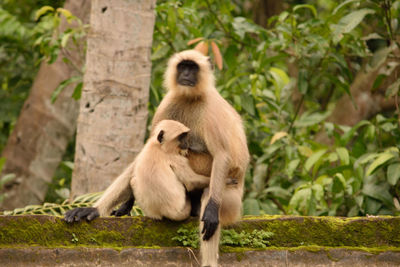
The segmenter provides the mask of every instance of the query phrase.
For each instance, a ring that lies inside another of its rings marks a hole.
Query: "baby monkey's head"
[[[157,141],[160,145],[162,150],[168,153],[179,153],[186,156],[189,145],[188,138],[188,134],[190,130],[183,124],[177,121],[171,120],[161,120],[155,127],[154,133]]]

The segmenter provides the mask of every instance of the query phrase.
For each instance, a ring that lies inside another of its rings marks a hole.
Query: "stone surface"
[[[199,266],[198,261],[198,252],[185,248],[161,248],[157,249],[135,248],[127,248],[120,251],[108,248],[76,248],[78,249],[28,247],[30,248],[4,248],[0,249],[0,266],[8,267],[23,266],[108,266]],[[271,249],[260,251],[251,251],[232,253],[222,253],[220,257],[220,266],[248,266],[254,267],[275,266],[279,267],[284,266],[349,266],[353,267],[376,266],[382,267],[389,266],[400,266],[400,252],[386,251],[379,254],[374,254],[362,251],[342,249],[323,249],[316,251],[308,251],[305,249],[301,249],[293,251],[287,250],[275,250]]]
[[[155,221],[145,217],[101,218],[88,223],[86,222],[68,225],[59,217],[43,215],[28,215],[26,216],[0,216],[0,266],[180,266],[198,266],[198,250],[180,247],[178,241],[172,239],[180,228],[194,229],[198,227],[198,221],[194,219],[183,222]],[[394,217],[354,218],[281,216],[261,216],[259,217],[247,217],[230,228],[238,232],[244,231],[263,230],[275,233],[270,239],[271,247],[263,249],[221,247],[220,260],[221,266],[390,266],[400,266],[400,218]]]

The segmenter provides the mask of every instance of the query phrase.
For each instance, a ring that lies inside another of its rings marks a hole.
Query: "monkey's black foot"
[[[207,204],[206,208],[205,208],[203,216],[201,220],[202,221],[204,222],[203,229],[202,228],[203,240],[205,241],[209,240],[214,234],[218,227],[219,223],[219,214],[218,216],[219,210],[219,205],[211,198]]]
[[[87,219],[85,220],[90,221],[98,217],[99,217],[99,213],[97,209],[98,208],[88,207],[86,208],[76,208],[65,213],[64,219],[67,223],[71,223],[80,221],[84,219]]]
[[[132,196],[128,201],[124,203],[117,209],[112,211],[111,215],[113,216],[117,216],[117,217],[126,215],[130,215],[130,213],[132,209],[134,203],[134,199]]]

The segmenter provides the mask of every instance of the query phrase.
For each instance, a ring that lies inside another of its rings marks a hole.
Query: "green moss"
[[[156,246],[165,247],[180,246],[183,241],[176,238],[178,230],[183,227],[193,232],[193,236],[197,238],[198,226],[198,221],[194,219],[183,222],[157,221],[145,217],[103,218],[97,219],[92,222],[84,222],[70,225],[64,222],[61,217],[38,215],[30,216],[0,216],[0,246],[30,246],[59,247],[78,247],[82,246],[114,248],[118,250],[125,247],[152,247]],[[245,217],[242,221],[226,229],[248,236],[255,232],[269,232],[274,233],[267,240],[271,247],[291,248],[304,247],[311,249],[315,247],[354,247],[373,250],[368,253],[374,253],[373,249],[380,248],[396,249],[400,247],[400,218],[391,216],[368,218],[307,217],[291,216],[255,216]],[[186,242],[192,243],[190,237]]]

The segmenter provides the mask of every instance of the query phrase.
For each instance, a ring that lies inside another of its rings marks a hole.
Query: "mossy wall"
[[[47,247],[64,247],[77,246],[121,248],[126,247],[169,247],[180,246],[179,242],[173,239],[180,228],[197,229],[199,223],[195,220],[190,220],[183,222],[161,221],[155,221],[145,217],[100,218],[88,223],[84,222],[72,224],[68,224],[60,217],[41,215],[30,215],[28,216],[0,216],[0,247],[7,247],[21,245],[35,245]],[[239,232],[244,231],[249,233],[255,230],[262,230],[274,233],[269,239],[270,247],[289,248],[309,246],[340,247],[377,248],[381,249],[388,248],[396,250],[400,247],[400,218],[394,217],[376,217],[366,218],[362,217],[352,218],[321,217],[273,216],[260,216],[256,217],[246,217],[240,222],[229,228]]]

